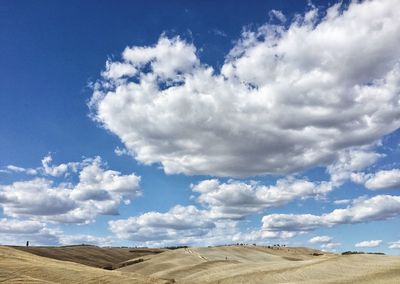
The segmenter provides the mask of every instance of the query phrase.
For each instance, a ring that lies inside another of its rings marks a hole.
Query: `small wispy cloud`
[[[268,13],[269,15],[270,20],[274,19],[275,18],[279,20],[279,21],[283,23],[287,21],[286,17],[281,11],[277,10],[272,10]]]
[[[369,241],[363,241],[355,244],[355,247],[362,248],[370,248],[379,246],[382,242],[382,240],[371,240]]]

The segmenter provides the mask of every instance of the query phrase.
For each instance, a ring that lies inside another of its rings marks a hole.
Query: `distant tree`
[[[346,255],[357,254],[366,254],[364,252],[360,251],[346,251],[342,253],[342,255]]]

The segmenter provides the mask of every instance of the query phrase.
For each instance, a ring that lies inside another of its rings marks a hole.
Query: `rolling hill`
[[[11,247],[0,247],[0,282],[11,283],[190,283],[344,283],[400,283],[400,256],[392,256],[363,254],[341,255],[305,248],[282,247],[278,248],[271,248],[255,246],[231,246],[188,248],[183,248],[172,250],[142,249],[101,248],[90,246],[74,246],[72,247],[54,247],[18,249]],[[115,269],[111,271],[87,265],[100,266],[107,262],[111,263]],[[47,257],[38,256],[32,253],[45,253]],[[133,258],[126,260],[130,253]],[[57,260],[66,258],[70,261]],[[84,261],[86,265],[80,264]]]
[[[328,253],[321,255],[319,251],[303,248],[281,248],[269,249],[264,247],[246,246],[226,246],[224,247],[198,248],[191,248],[165,252],[161,254],[144,257],[144,261],[120,268],[119,271],[132,272],[167,279],[181,283],[400,283],[400,257],[379,255],[353,255],[345,256]]]
[[[95,267],[113,269],[115,265],[133,258],[143,257],[143,256],[160,253],[166,250],[160,249],[136,248],[119,248],[115,247],[111,248],[105,248],[89,245],[76,245],[74,246],[52,247],[35,247],[13,246],[13,248],[41,256],[55,259],[75,262]]]
[[[61,261],[54,259],[39,256],[9,247],[0,247],[0,282],[5,283],[95,283],[136,283],[140,284],[157,283],[168,283],[168,281],[158,279],[129,272],[115,271],[111,271],[99,268],[91,267],[77,263],[66,261]]]

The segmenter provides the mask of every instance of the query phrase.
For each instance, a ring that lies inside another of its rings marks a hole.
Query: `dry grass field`
[[[262,247],[244,246],[228,246],[226,247],[196,248],[180,249],[146,257],[143,262],[124,267],[118,270],[135,272],[145,275],[174,280],[181,283],[396,283],[400,283],[400,257],[379,255],[353,255],[345,256],[333,254],[325,254],[318,256],[312,255],[319,252],[305,248],[290,248],[270,249]]]
[[[169,282],[141,275],[135,273],[116,271],[111,271],[99,268],[90,267],[85,265],[67,261],[61,261],[49,258],[38,256],[9,247],[0,247],[0,282],[3,283],[88,283],[136,283],[140,284],[151,283],[167,283]]]
[[[14,248],[37,255],[61,260],[70,261],[83,264],[90,266],[104,268],[114,268],[118,267],[118,264],[134,258],[142,257],[147,255],[156,254],[166,250],[160,249],[134,248],[104,248],[88,245],[77,245],[75,246],[51,247],[34,247],[14,246]]]
[[[192,248],[169,250],[156,254],[142,255],[133,259],[120,263],[116,266],[121,268],[112,271],[80,264],[69,261],[63,261],[39,256],[10,247],[0,247],[0,282],[5,283],[379,283],[400,283],[400,257],[396,256],[374,255],[349,255],[345,256],[333,254],[313,255],[321,252],[305,248],[291,248],[269,249],[264,247],[248,246],[224,246],[222,247]],[[76,246],[73,251],[77,260],[77,254],[85,258],[98,257],[104,259],[100,252],[105,252],[110,255],[114,249],[116,255],[121,254],[121,249],[115,248],[102,249],[94,247]],[[54,256],[61,251],[60,255],[65,255],[65,249],[47,247],[48,256]],[[92,265],[96,265],[96,261],[92,259]],[[90,251],[91,255],[84,255]]]

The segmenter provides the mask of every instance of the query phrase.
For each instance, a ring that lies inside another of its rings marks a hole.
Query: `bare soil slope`
[[[173,280],[179,283],[400,283],[400,257],[377,255],[353,255],[345,256],[330,254],[316,256],[312,255],[319,252],[305,248],[292,248],[270,249],[262,247],[242,246],[229,246],[225,247],[197,248],[182,249],[165,252],[161,254],[144,257],[142,262],[126,266],[119,269],[121,271],[129,271],[156,277]]]
[[[142,257],[148,255],[156,254],[165,251],[161,249],[133,248],[103,248],[95,246],[85,245],[79,245],[75,246],[53,247],[30,247],[14,246],[13,248],[31,253],[37,255],[51,258],[59,260],[70,261],[83,264],[90,266],[111,269],[119,267],[119,263],[124,262],[130,259]]]
[[[110,271],[98,268],[95,268],[76,263],[56,260],[38,256],[9,247],[0,247],[0,282],[3,283],[89,283],[136,283],[140,284],[155,283],[169,283],[166,281],[162,280],[140,275],[135,273],[116,271]]]

